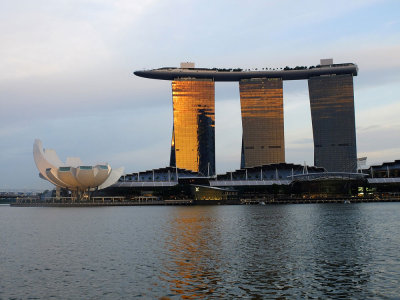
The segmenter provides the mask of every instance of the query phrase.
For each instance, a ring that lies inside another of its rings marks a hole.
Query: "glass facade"
[[[354,103],[353,82],[353,77],[350,73],[349,75],[324,76],[309,78],[308,83],[313,130],[314,146],[314,166],[323,167],[328,171],[335,172],[356,172],[357,168],[356,141]]]
[[[92,170],[93,167],[91,166],[79,166],[79,169],[84,170]]]
[[[201,172],[205,175],[215,175],[215,88],[214,81],[209,79],[201,79],[183,78],[172,81],[173,121],[174,119],[171,147],[171,154],[170,165],[197,172]]]
[[[242,147],[241,168],[258,166],[268,164],[285,162],[284,133],[283,104],[283,84],[281,78],[256,78],[254,79],[246,79],[239,82],[243,134],[242,141]]]

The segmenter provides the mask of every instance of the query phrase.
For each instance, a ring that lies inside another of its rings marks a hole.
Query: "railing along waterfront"
[[[286,197],[262,197],[244,198],[240,199],[240,204],[295,204],[318,203],[352,203],[375,202],[400,202],[400,196],[389,196],[355,197],[300,197],[292,197],[288,196]]]
[[[28,207],[39,207],[43,206],[54,207],[69,207],[92,206],[130,206],[153,205],[191,205],[194,201],[190,199],[171,199],[163,200],[158,197],[141,196],[137,197],[128,198],[121,196],[97,196],[79,200],[74,197],[48,197],[40,199],[41,198],[18,198],[15,203],[10,204],[11,206]]]

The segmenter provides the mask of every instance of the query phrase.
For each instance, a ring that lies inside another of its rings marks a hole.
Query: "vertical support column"
[[[58,200],[60,198],[61,194],[61,187],[60,186],[56,186],[56,191],[55,198]]]
[[[283,86],[282,79],[278,78],[255,78],[253,79],[242,79],[239,83],[243,133],[242,142],[242,149],[241,168],[252,167],[268,164],[285,162],[284,129],[283,106]]]
[[[357,168],[356,136],[355,125],[353,78],[351,74],[345,75],[338,75],[311,77],[308,82],[313,131],[314,145],[314,166],[323,167],[328,171],[335,172],[356,172]]]
[[[170,167],[176,167],[175,149],[175,138],[174,129],[173,127],[172,134],[171,144],[170,161]]]
[[[173,117],[174,121],[173,128],[173,137],[171,145],[171,150],[175,152],[173,156],[171,152],[171,164],[175,158],[175,167],[200,172],[206,175],[209,167],[211,176],[215,174],[215,86],[213,80],[205,79],[182,78],[174,80],[172,84]]]

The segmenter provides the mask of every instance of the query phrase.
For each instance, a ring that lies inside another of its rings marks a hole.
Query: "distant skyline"
[[[32,150],[34,139],[39,137],[46,148],[56,149],[63,161],[68,156],[78,156],[89,163],[107,162],[114,168],[124,166],[127,173],[168,166],[172,128],[171,82],[146,79],[132,75],[135,70],[168,66],[178,67],[181,61],[194,61],[197,67],[248,68],[309,66],[318,64],[320,58],[333,58],[335,63],[353,62],[359,66],[359,74],[354,79],[354,84],[358,157],[368,156],[368,165],[400,159],[400,38],[399,1],[370,0],[336,1],[253,1],[249,4],[241,1],[159,1],[99,0],[39,1],[18,0],[1,2],[0,53],[0,142],[0,189],[22,188],[52,188],[51,184],[39,178],[33,159]],[[287,162],[313,165],[312,133],[307,80],[283,83],[286,158]],[[215,112],[216,134],[216,167],[218,174],[240,168],[241,132],[242,134],[238,85],[234,83],[216,83],[216,108]]]

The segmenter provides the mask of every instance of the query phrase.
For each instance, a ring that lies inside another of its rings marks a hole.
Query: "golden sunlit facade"
[[[358,75],[358,66],[353,63],[334,64],[332,58],[321,60],[318,66],[273,69],[267,68],[251,70],[216,68],[196,68],[193,62],[182,63],[180,68],[166,67],[150,70],[135,71],[134,74],[141,77],[163,80],[172,80],[174,119],[171,145],[170,166],[182,168],[208,175],[215,175],[215,91],[214,82],[239,82],[243,134],[242,139],[241,168],[246,168],[285,162],[283,95],[283,80],[308,80],[314,136],[314,164],[330,171],[354,171],[356,164],[356,152],[354,106],[353,77]]]
[[[283,86],[282,79],[278,78],[255,78],[253,79],[245,79],[239,81],[242,122],[243,131],[241,167],[251,167],[275,163],[285,162],[284,133],[283,104]]]
[[[353,76],[350,74],[346,75],[326,76],[313,77],[308,80],[314,142],[314,166],[324,167],[327,171],[336,172],[356,172],[357,168],[356,134],[355,127],[354,95],[353,86]]]
[[[209,79],[203,79],[183,78],[172,80],[173,119],[173,130],[171,146],[171,158],[170,165],[197,172],[201,172],[205,175],[215,175],[215,85],[213,80]]]

